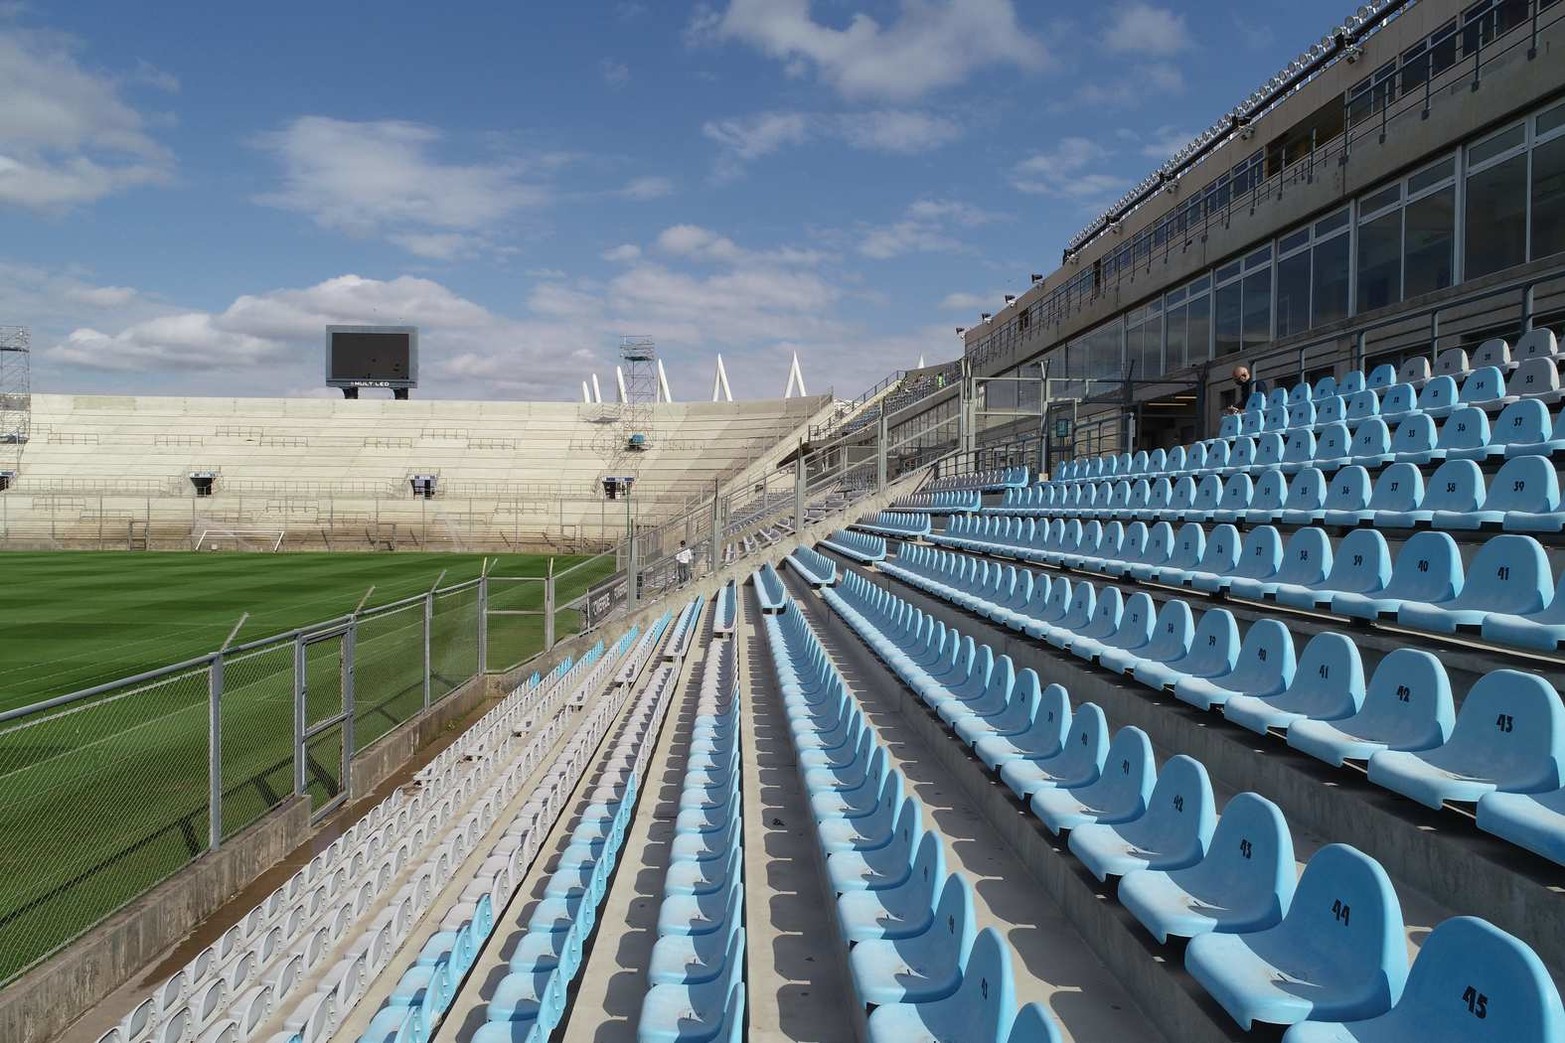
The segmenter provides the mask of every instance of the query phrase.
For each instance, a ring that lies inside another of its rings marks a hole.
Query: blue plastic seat
[[[1226,463],[1220,470],[1223,475],[1228,476],[1245,472],[1253,465],[1257,449],[1255,439],[1248,436],[1240,436],[1232,441],[1232,447],[1228,455]]]
[[[1565,511],[1561,511],[1561,497],[1557,470],[1549,459],[1541,456],[1518,456],[1508,460],[1491,479],[1483,506],[1483,520],[1487,523],[1493,521],[1507,531],[1530,532],[1559,532],[1565,529]]]
[[[1394,1007],[1378,1017],[1349,1021],[1313,1021],[1294,1026],[1284,1037],[1284,1043],[1506,1043],[1525,1040],[1544,1041],[1565,1038],[1565,1009],[1551,976],[1534,951],[1523,942],[1479,918],[1464,916],[1441,921],[1425,938]]]
[[[1160,521],[1149,528],[1145,547],[1139,559],[1134,561],[1124,560],[1118,570],[1111,564],[1108,570],[1111,575],[1128,575],[1138,579],[1150,579],[1159,567],[1166,563],[1174,543],[1174,530],[1168,521]]]
[[[1287,424],[1290,429],[1311,428],[1316,424],[1317,411],[1314,403],[1307,399],[1290,404],[1287,413]]]
[[[1206,769],[1200,762],[1184,755],[1176,755],[1165,762],[1150,796],[1145,813],[1124,823],[1086,823],[1071,831],[1068,847],[1100,881],[1112,876],[1122,876],[1136,869],[1178,869],[1193,865],[1205,857],[1216,822],[1215,803]]]
[[[1211,513],[1211,520],[1231,523],[1242,520],[1255,490],[1253,480],[1248,474],[1240,473],[1229,477],[1224,484],[1222,495],[1217,506]]]
[[[975,940],[976,926],[971,887],[962,873],[951,873],[943,879],[933,913],[923,931],[882,938],[870,938],[859,942],[849,951],[849,963],[854,989],[861,1004],[872,1006],[891,1003],[933,1001],[953,994],[960,983],[961,967]]]
[[[1369,373],[1366,380],[1366,389],[1373,391],[1378,391],[1388,388],[1396,382],[1396,367],[1389,363],[1383,363],[1374,367]]]
[[[1329,397],[1338,395],[1337,383],[1334,375],[1328,374],[1315,383],[1310,392],[1311,399],[1317,403]]]
[[[1166,583],[1178,583],[1187,574],[1197,569],[1205,553],[1207,540],[1204,528],[1199,523],[1191,522],[1181,526],[1176,535],[1166,560],[1144,572],[1138,574],[1140,578],[1151,579]]]
[[[1156,616],[1156,608],[1150,596],[1145,591],[1138,591],[1125,602],[1120,612],[1118,625],[1114,632],[1102,637],[1080,636],[1070,644],[1070,652],[1089,661],[1099,658],[1104,652],[1112,649],[1121,650],[1141,646],[1150,640]]]
[[[1490,422],[1483,410],[1476,407],[1464,405],[1452,411],[1441,426],[1435,449],[1430,454],[1430,460],[1481,459],[1489,455],[1490,433]]]
[[[1421,388],[1416,407],[1420,413],[1432,419],[1439,419],[1448,415],[1455,407],[1458,401],[1458,388],[1455,380],[1450,375],[1439,375],[1432,378]]]
[[[1312,461],[1312,465],[1326,471],[1334,470],[1350,462],[1353,438],[1346,423],[1338,422],[1323,427],[1318,431]]]
[[[1434,531],[1414,533],[1400,548],[1385,586],[1381,589],[1361,592],[1343,592],[1333,595],[1330,603],[1333,613],[1354,618],[1373,620],[1395,615],[1404,603],[1438,603],[1450,600],[1463,586],[1463,567],[1459,549],[1449,533]]]
[[[856,887],[840,894],[837,899],[837,917],[843,936],[851,944],[874,938],[899,938],[927,932],[932,925],[941,887],[947,879],[944,851],[937,833],[923,832],[913,862],[907,862],[905,853],[899,860],[902,879],[883,887]],[[852,881],[862,880],[878,853],[843,852],[832,856],[828,861],[839,863],[832,873],[834,881],[843,873]]]
[[[1565,787],[1544,792],[1520,793],[1493,791],[1482,796],[1477,805],[1477,824],[1480,828],[1561,865],[1565,865]]]
[[[1278,520],[1285,524],[1298,525],[1308,525],[1315,521],[1322,510],[1326,493],[1326,480],[1323,472],[1312,466],[1304,466],[1291,480],[1284,506],[1278,514]]]
[[[1095,781],[1102,772],[1109,745],[1108,725],[1101,708],[1092,703],[1083,703],[1072,715],[1069,731],[1062,746],[1050,754],[1041,757],[1019,756],[1004,760],[999,765],[1000,778],[1017,797],[1027,800],[1040,789],[1057,786],[1080,786]]]
[[[742,1038],[744,994],[743,972],[744,964],[743,953],[731,950],[724,974],[709,981],[689,986],[666,984],[654,985],[644,997],[637,1032],[638,1043],[704,1043],[715,1040],[736,1040]],[[735,942],[742,944],[742,935],[735,935]]]
[[[1251,469],[1252,474],[1278,468],[1282,460],[1286,445],[1283,434],[1277,430],[1268,430],[1258,438],[1255,459]]]
[[[917,1041],[960,1040],[973,1043],[1006,1043],[1017,1038],[1011,1032],[1016,1017],[1014,983],[1009,947],[997,930],[991,927],[980,932],[961,962],[958,987],[944,997],[920,1002],[893,1002],[876,1008],[869,1016],[866,1029],[868,1043],[913,1043]],[[1048,1043],[1058,1035],[1028,1037],[1029,1042]]]
[[[1488,458],[1538,455],[1533,448],[1550,440],[1553,424],[1547,407],[1541,400],[1528,398],[1507,405],[1495,420],[1491,428],[1489,443],[1482,458]]]
[[[1422,465],[1433,460],[1438,437],[1438,429],[1433,416],[1419,412],[1414,412],[1401,421],[1393,432],[1391,449],[1395,461]]]
[[[745,942],[744,930],[736,906],[733,916],[714,930],[706,933],[681,935],[671,934],[659,937],[648,960],[648,979],[652,985],[694,985],[713,981],[726,971],[728,961],[737,951],[741,959]]]
[[[987,766],[994,770],[1007,761],[1017,759],[1045,759],[1059,753],[1064,747],[1072,716],[1067,692],[1061,685],[1051,683],[1038,694],[1037,707],[1025,729],[1012,735],[993,734],[980,737],[974,744],[974,751]],[[1036,684],[1036,676],[1030,669],[1023,671],[1022,678],[1031,675]]]
[[[1381,410],[1381,400],[1375,389],[1367,388],[1344,397],[1342,420],[1352,426],[1359,425],[1373,418],[1378,418]]]
[[[1465,583],[1453,597],[1441,602],[1404,602],[1397,611],[1397,623],[1436,633],[1454,633],[1461,629],[1478,630],[1487,615],[1494,613],[1528,616],[1544,608],[1552,591],[1552,577],[1546,555],[1536,540],[1528,536],[1505,534],[1491,538],[1479,549],[1469,566]]]
[[[1337,766],[1348,760],[1365,761],[1381,750],[1423,750],[1440,746],[1452,732],[1455,716],[1454,703],[1447,674],[1439,659],[1425,651],[1400,647],[1387,654],[1376,667],[1358,711],[1347,717],[1322,719],[1299,719],[1289,722],[1287,742],[1293,748]]]
[[[1263,421],[1264,429],[1268,432],[1281,432],[1287,428],[1287,405],[1268,404],[1263,413]]]
[[[1190,505],[1182,511],[1181,516],[1185,521],[1206,521],[1217,507],[1221,498],[1223,487],[1223,479],[1216,474],[1209,473],[1202,476],[1197,483],[1195,493]]]
[[[1389,423],[1393,423],[1416,410],[1417,393],[1411,384],[1399,382],[1389,386],[1381,397],[1380,416]]]
[[[1361,421],[1354,430],[1348,454],[1349,462],[1369,468],[1379,467],[1394,460],[1391,430],[1386,421],[1378,416]]]
[[[1408,972],[1403,920],[1398,898],[1382,866],[1352,847],[1334,843],[1318,850],[1304,869],[1287,912],[1277,926],[1246,934],[1204,934],[1191,941],[1184,956],[1187,970],[1246,1032],[1257,1022],[1286,1026],[1309,1020],[1356,1020],[1385,1014],[1400,996]]]
[[[1218,437],[1231,440],[1239,435],[1240,427],[1240,418],[1238,414],[1227,414],[1222,417],[1219,427]]]
[[[1376,479],[1368,507],[1359,515],[1359,521],[1386,528],[1412,527],[1415,523],[1413,515],[1421,506],[1425,493],[1424,479],[1417,466],[1407,463],[1393,463],[1383,469]]]
[[[1313,388],[1307,381],[1301,381],[1287,390],[1287,394],[1284,403],[1290,407],[1303,403],[1309,403],[1312,398]],[[1335,389],[1335,381],[1333,377],[1333,389]]]
[[[1176,572],[1171,569],[1166,576],[1167,581],[1178,581],[1185,585],[1197,586],[1203,589],[1215,589],[1215,585],[1230,574],[1238,564],[1241,540],[1235,525],[1225,523],[1215,526],[1205,540],[1205,548],[1199,561],[1193,568]]]
[[[1252,525],[1264,524],[1277,521],[1285,503],[1289,485],[1287,477],[1279,470],[1272,469],[1259,473],[1248,509],[1245,512],[1243,520]]]
[[[1004,678],[1007,694],[1004,703],[992,713],[982,714],[975,712],[955,718],[953,726],[958,736],[970,745],[974,745],[982,738],[992,735],[1006,736],[1023,733],[1031,725],[1040,701],[1039,683],[1035,672],[1027,667],[1013,678]],[[1116,589],[1110,588],[1102,602],[1109,604],[1117,603],[1120,596]],[[1002,661],[1009,663],[1008,657],[1002,657]]]
[[[1333,526],[1355,526],[1364,511],[1368,509],[1372,488],[1371,478],[1363,466],[1351,465],[1340,468],[1327,482],[1327,492],[1317,518],[1322,524]]]
[[[1220,706],[1237,696],[1247,695],[1265,698],[1282,692],[1295,677],[1295,654],[1292,636],[1286,626],[1274,619],[1261,619],[1254,622],[1246,633],[1232,664],[1227,670],[1202,676],[1184,675],[1172,686],[1176,699],[1204,710]]]
[[[1225,718],[1259,734],[1266,734],[1270,728],[1287,729],[1293,722],[1306,718],[1329,720],[1347,717],[1359,711],[1364,698],[1365,686],[1362,663],[1356,644],[1341,634],[1326,631],[1311,638],[1300,654],[1290,683],[1282,691],[1266,696],[1239,694],[1227,699],[1222,708]]]
[[[1345,535],[1336,548],[1330,571],[1317,583],[1277,583],[1271,593],[1279,603],[1308,608],[1329,604],[1335,595],[1345,592],[1364,592],[1382,589],[1389,579],[1391,566],[1389,548],[1383,535],[1375,529],[1356,529]]]
[[[1239,416],[1239,432],[1241,436],[1255,437],[1264,431],[1264,410],[1247,408]]]
[[[1539,649],[1549,651],[1556,650],[1565,639],[1565,569],[1562,569],[1553,595],[1548,604],[1529,614],[1491,613],[1486,615],[1481,625],[1481,633],[1486,640],[1515,647]]]
[[[1235,565],[1226,575],[1215,577],[1203,573],[1191,576],[1191,587],[1212,592],[1229,589],[1235,581],[1260,583],[1268,580],[1275,575],[1282,562],[1282,541],[1277,529],[1269,525],[1262,525],[1250,530],[1244,537]]]
[[[1521,442],[1512,440],[1505,444],[1506,456],[1533,455],[1549,455],[1565,451],[1565,407],[1554,415],[1551,426],[1546,430],[1541,440],[1534,442]]]
[[[1345,421],[1347,409],[1347,399],[1339,395],[1333,395],[1317,400],[1314,423],[1317,430],[1329,425]],[[1378,408],[1378,398],[1376,404]]]
[[[1473,685],[1462,705],[1449,739],[1442,745],[1426,751],[1382,751],[1371,756],[1369,764],[1369,780],[1438,810],[1446,802],[1474,802],[1490,791],[1535,792],[1553,790],[1565,783],[1565,708],[1553,686],[1537,675],[1505,669],[1486,674]]]
[[[1138,869],[1125,874],[1118,887],[1119,902],[1163,944],[1171,937],[1193,938],[1210,932],[1243,934],[1270,928],[1280,923],[1292,900],[1296,882],[1293,844],[1287,822],[1278,806],[1255,793],[1244,792],[1231,798],[1217,821],[1206,857],[1191,867],[1168,870]]]
[[[1480,405],[1488,403],[1496,403],[1504,398],[1506,391],[1505,374],[1496,366],[1482,366],[1471,371],[1463,381],[1458,398],[1459,402],[1466,405]]]
[[[1306,429],[1292,429],[1286,433],[1286,445],[1281,460],[1276,464],[1280,469],[1289,474],[1310,466],[1316,457],[1317,445],[1316,435]]]
[[[1033,794],[1030,803],[1033,812],[1055,834],[1092,822],[1113,823],[1127,821],[1141,815],[1145,810],[1154,785],[1157,771],[1151,744],[1145,732],[1133,726],[1120,728],[1109,745],[1103,772],[1095,781],[1079,787],[1058,787],[1042,789]]]
[[[1117,587],[1105,586],[1096,601],[1091,618],[1079,629],[1073,632],[1060,635],[1058,642],[1051,637],[1050,643],[1087,658],[1100,646],[1101,641],[1111,636],[1118,631],[1123,610],[1123,597]]]
[[[829,858],[835,852],[852,850],[863,851],[886,846],[894,839],[899,824],[918,813],[918,802],[914,797],[907,796],[895,807],[884,801],[873,814],[853,819],[831,819],[819,824],[817,831],[817,840],[824,855]],[[891,777],[900,780],[900,773],[893,773]]]
[[[1121,673],[1131,672],[1144,658],[1161,663],[1182,655],[1188,650],[1195,629],[1193,615],[1187,602],[1179,599],[1173,599],[1164,603],[1153,623],[1148,640],[1138,644],[1125,644],[1102,648],[1098,657],[1100,665]]]

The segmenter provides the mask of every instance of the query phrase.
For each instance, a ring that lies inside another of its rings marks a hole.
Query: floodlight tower
[[[30,370],[30,328],[23,326],[0,326],[0,465],[13,472],[18,469],[22,450],[29,440],[31,429]]]

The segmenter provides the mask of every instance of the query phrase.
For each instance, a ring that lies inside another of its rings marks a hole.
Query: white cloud
[[[705,122],[702,133],[721,147],[715,172],[721,181],[738,176],[746,164],[786,148],[820,140],[837,140],[855,149],[901,155],[931,151],[954,142],[963,136],[963,126],[950,118],[916,110],[883,109],[849,113],[818,113],[791,111],[776,111]]]
[[[133,187],[168,182],[174,163],[169,152],[148,134],[145,117],[122,98],[114,80],[83,68],[65,37],[21,30],[0,31],[0,176],[0,203],[36,210],[59,210],[90,202]]]
[[[684,224],[669,227],[659,234],[656,244],[660,251],[671,256],[720,261],[735,261],[741,257],[741,252],[733,241],[700,226]]]
[[[1193,140],[1196,134],[1171,125],[1165,125],[1157,128],[1145,137],[1141,152],[1143,156],[1160,164],[1167,160],[1179,149]]]
[[[625,63],[606,58],[599,63],[599,71],[606,85],[613,89],[618,89],[623,87],[630,81],[631,75],[629,67]]]
[[[887,225],[860,225],[856,231],[858,241],[856,247],[858,253],[874,260],[886,260],[916,252],[959,251],[966,249],[953,233],[958,229],[978,227],[996,220],[998,216],[966,203],[950,200],[924,199],[910,204],[902,219]]]
[[[1101,43],[1109,52],[1149,56],[1169,56],[1189,49],[1194,45],[1186,26],[1184,15],[1138,0],[1133,0],[1113,8]]]
[[[1097,143],[1084,137],[1065,137],[1053,149],[1034,153],[1013,167],[1009,178],[1014,188],[1025,193],[1053,196],[1078,201],[1087,207],[1122,190],[1128,183],[1121,177],[1092,169],[1109,159],[1109,152]]]
[[[810,0],[730,0],[725,11],[699,7],[686,36],[694,42],[737,40],[781,62],[789,75],[802,76],[812,71],[848,99],[877,98],[907,100],[963,82],[975,71],[1006,66],[1034,72],[1046,66],[1049,57],[1041,41],[1020,26],[1013,0],[901,0],[896,18],[884,26],[865,11],[853,12],[843,29],[815,21]]]
[[[941,310],[951,312],[972,312],[986,309],[993,310],[994,306],[1003,299],[1001,291],[994,291],[986,294],[966,292],[954,292],[944,296],[939,305]]]
[[[603,252],[600,256],[607,261],[618,263],[634,261],[640,258],[642,254],[641,248],[637,244],[625,243],[614,247]]]
[[[540,206],[553,199],[551,188],[527,177],[528,165],[513,159],[459,164],[441,158],[451,149],[437,129],[420,124],[391,120],[357,122],[305,115],[278,131],[260,135],[254,143],[280,163],[283,180],[279,190],[259,197],[258,202],[308,215],[319,225],[361,236],[383,235],[422,257],[450,258],[484,248],[498,224],[519,211]],[[535,166],[553,170],[569,161],[546,155]]]
[[[670,178],[659,176],[645,176],[633,179],[621,188],[617,194],[622,198],[633,201],[651,201],[672,195],[674,191],[674,183]]]
[[[181,85],[179,79],[173,74],[166,71],[143,59],[137,59],[135,71],[129,77],[131,82],[168,93],[178,93]]]

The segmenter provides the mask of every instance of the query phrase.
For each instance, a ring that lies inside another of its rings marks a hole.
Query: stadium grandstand
[[[405,718],[357,744],[355,696],[375,700],[376,674],[354,668],[360,613],[259,646],[227,646],[184,665],[197,770],[179,786],[181,854],[108,900],[101,860],[35,896],[0,887],[0,1039],[127,1043],[861,1040],[990,1043],[1189,1041],[1565,1043],[1565,515],[1558,474],[1565,452],[1565,76],[1565,4],[1554,0],[1375,0],[1324,36],[1066,244],[1060,266],[965,329],[962,358],[891,375],[860,396],[710,406],[116,399],[38,395],[9,523],[50,546],[193,546],[205,531],[279,531],[281,547],[604,548],[605,580],[581,595],[580,633],[553,632],[536,655],[494,670],[483,652],[436,671],[431,643],[474,625],[483,650],[496,582],[485,569],[442,631],[421,596],[403,634],[424,694]],[[92,757],[55,769],[92,713],[133,732],[135,692],[106,685],[0,715],[24,767],[0,771],[0,811],[105,769]],[[227,744],[224,685],[273,652],[282,759],[258,769],[274,798],[227,786]],[[509,508],[548,487],[561,513],[516,523]],[[610,485],[649,504],[617,529]],[[154,844],[113,852],[120,875]],[[434,498],[412,495],[414,475],[437,475]]]

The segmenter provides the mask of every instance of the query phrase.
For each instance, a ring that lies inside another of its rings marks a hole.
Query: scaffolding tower
[[[23,326],[0,326],[0,470],[18,471],[22,450],[29,440],[31,433],[30,356],[30,328]]]

